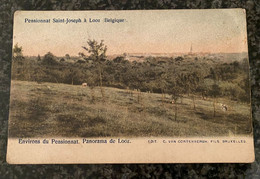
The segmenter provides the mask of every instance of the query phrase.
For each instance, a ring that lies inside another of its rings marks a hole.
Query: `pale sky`
[[[107,54],[138,53],[184,53],[189,52],[192,43],[193,52],[230,53],[247,52],[246,29],[245,12],[241,9],[236,9],[230,10],[227,9],[223,10],[166,10],[124,11],[27,11],[20,11],[16,12],[14,22],[14,44],[18,43],[18,45],[23,47],[23,54],[30,56],[43,55],[50,51],[57,56],[63,56],[68,53],[72,56],[76,56],[80,52],[84,52],[81,46],[86,46],[87,39],[103,40],[108,48]],[[53,18],[67,19],[68,18],[74,19],[81,18],[81,20],[92,18],[99,18],[101,23],[72,23],[68,24],[62,23],[53,23]],[[51,23],[25,23],[25,18],[32,19],[50,19]],[[120,23],[105,23],[103,18],[112,18],[125,19],[126,22]]]

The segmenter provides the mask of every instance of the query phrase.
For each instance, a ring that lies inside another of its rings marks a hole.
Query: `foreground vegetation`
[[[109,87],[104,87],[105,97],[104,100],[99,87],[83,87],[80,85],[74,85],[55,83],[42,83],[12,80],[9,132],[10,137],[51,137],[55,136],[70,137],[97,137],[120,136],[138,137],[151,136],[173,136],[177,137],[194,136],[216,136],[239,135],[247,135],[251,134],[250,104],[240,103],[222,98],[218,98],[216,105],[216,113],[214,118],[213,113],[213,98],[202,99],[200,96],[195,96],[196,104],[196,109],[194,109],[192,97],[186,95],[181,99],[177,99],[178,107],[178,116],[175,120],[175,111],[174,104],[171,103],[171,96],[167,94],[162,102],[162,94],[140,92]],[[223,103],[230,107],[225,113],[218,104]]]

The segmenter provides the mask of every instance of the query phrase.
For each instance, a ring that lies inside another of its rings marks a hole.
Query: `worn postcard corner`
[[[157,10],[115,11],[16,11],[14,18],[12,68],[7,162],[11,164],[61,164],[84,163],[249,163],[254,161],[254,155],[248,55],[245,9],[216,9],[214,10]]]

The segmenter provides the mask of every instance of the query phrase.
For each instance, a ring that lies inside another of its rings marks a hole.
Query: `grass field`
[[[12,81],[10,108],[9,133],[9,137],[93,137],[124,136],[128,137],[173,136],[177,137],[196,136],[218,136],[241,135],[251,135],[251,114],[250,105],[236,102],[225,99],[217,99],[217,103],[225,103],[228,107],[228,111],[224,112],[218,104],[216,104],[216,116],[213,118],[213,100],[209,98],[203,101],[198,95],[195,99],[196,110],[193,109],[193,102],[191,97],[185,96],[182,101],[177,100],[178,113],[176,121],[174,116],[175,112],[174,105],[170,103],[170,96],[166,95],[165,101],[163,104],[161,94],[149,93],[138,93],[115,88],[103,87],[105,99],[102,97],[100,87],[93,88],[80,86],[54,83],[41,83],[22,81],[16,81]]]

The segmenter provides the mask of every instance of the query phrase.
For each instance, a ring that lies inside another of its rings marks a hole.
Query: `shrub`
[[[48,53],[44,55],[42,63],[46,65],[57,65],[58,64],[57,60],[57,56],[56,58],[51,52],[48,52]]]

